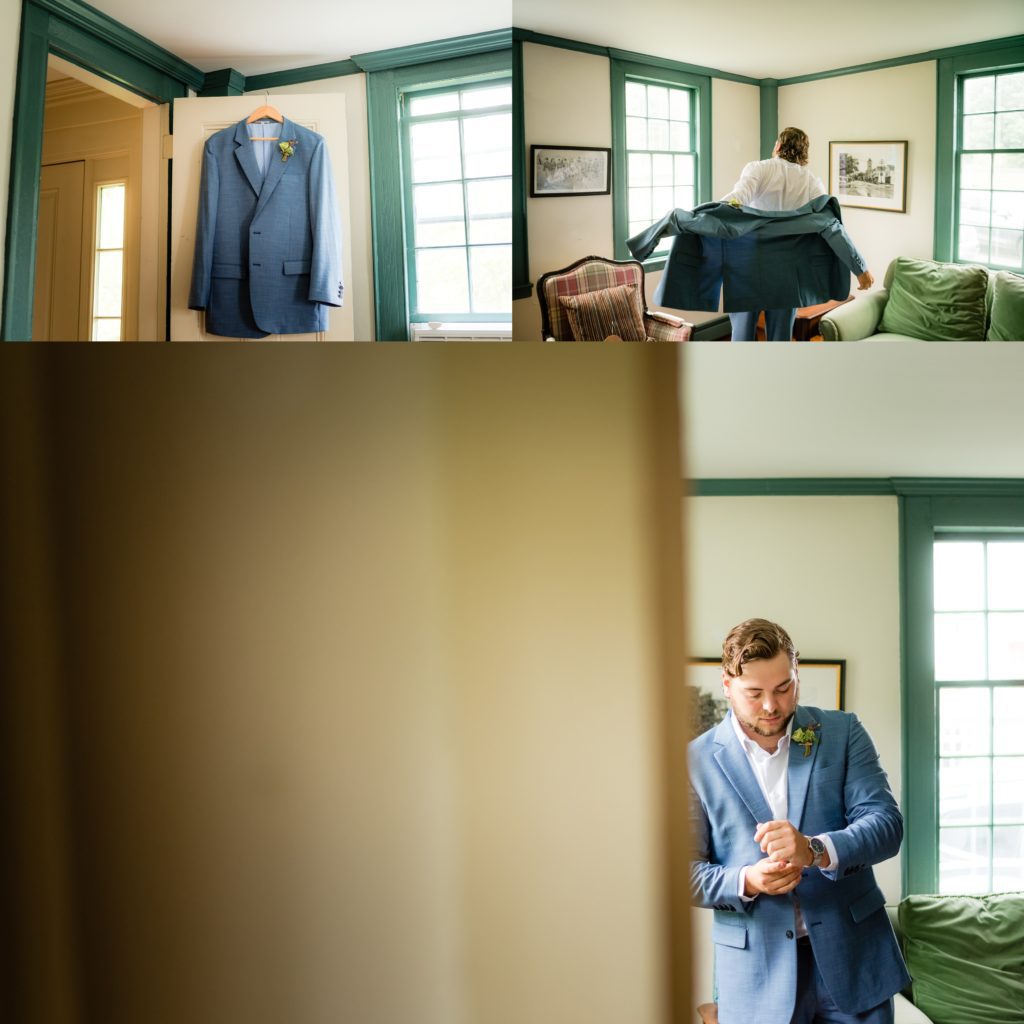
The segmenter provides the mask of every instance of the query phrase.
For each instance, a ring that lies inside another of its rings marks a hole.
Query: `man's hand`
[[[858,290],[867,290],[871,288],[874,282],[873,275],[867,270],[857,276],[858,283],[859,287]]]
[[[749,897],[762,893],[770,895],[783,895],[793,890],[800,882],[802,875],[801,867],[780,863],[767,858],[747,867],[744,877],[744,894]]]
[[[754,841],[758,843],[762,851],[767,854],[769,861],[791,865],[801,868],[810,866],[814,859],[807,838],[788,821],[776,820],[758,825],[754,835]]]

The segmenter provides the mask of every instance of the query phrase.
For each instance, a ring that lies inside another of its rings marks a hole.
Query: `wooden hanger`
[[[277,108],[268,104],[264,104],[251,114],[247,119],[246,124],[251,124],[263,118],[268,118],[279,123],[283,124],[284,117]],[[279,141],[278,137],[253,137],[250,141]],[[267,97],[269,100],[269,93]]]

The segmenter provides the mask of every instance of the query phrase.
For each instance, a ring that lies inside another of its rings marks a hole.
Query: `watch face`
[[[816,859],[822,857],[825,852],[825,846],[822,840],[815,837],[809,839],[811,849]]]

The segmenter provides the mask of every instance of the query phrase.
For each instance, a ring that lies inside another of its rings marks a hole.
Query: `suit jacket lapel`
[[[250,141],[246,126],[246,121],[242,120],[236,125],[234,137],[235,145],[235,155],[240,165],[256,195],[260,195],[262,184],[262,178],[258,166],[253,145]]]
[[[281,178],[287,172],[288,164],[296,157],[291,157],[287,160],[283,159],[283,155],[276,146],[271,153],[269,164],[263,182],[254,216],[258,216],[262,211]],[[281,141],[295,140],[294,126],[286,117],[283,122],[280,138]]]
[[[717,726],[715,740],[719,744],[713,756],[728,780],[735,789],[757,823],[767,822],[773,819],[773,815],[766,801],[748,760],[747,756],[735,734],[730,711],[726,718]]]
[[[788,819],[799,829],[805,806],[810,777],[821,741],[820,727],[809,711],[799,705],[794,716],[793,731],[809,726],[819,726],[815,730],[819,740],[810,747],[809,753],[805,756],[805,748],[801,745],[791,742],[788,772]]]

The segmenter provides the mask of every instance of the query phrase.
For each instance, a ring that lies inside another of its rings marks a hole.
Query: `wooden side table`
[[[835,300],[809,307],[805,307],[797,309],[793,332],[793,341],[809,341],[818,335],[818,326],[822,316],[834,309],[854,299],[855,295],[850,295],[846,300]],[[765,329],[764,312],[759,315],[756,332],[758,341],[765,340]]]

